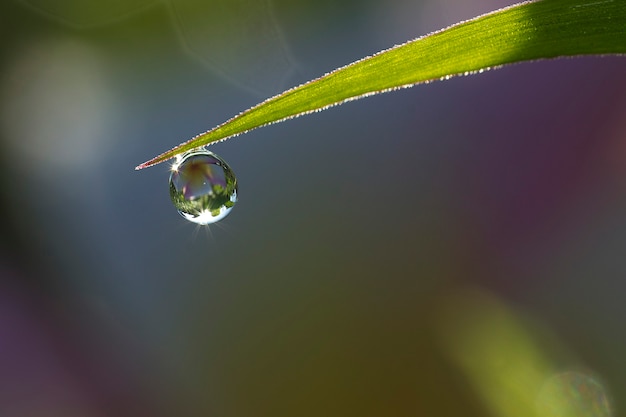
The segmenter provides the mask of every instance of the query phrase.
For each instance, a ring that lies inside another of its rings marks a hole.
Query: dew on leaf
[[[173,203],[180,214],[189,221],[204,225],[216,222],[224,218],[232,209],[237,200],[237,181],[233,172],[226,162],[216,154],[204,149],[197,149],[184,154],[178,158],[172,167],[169,180],[170,196]]]

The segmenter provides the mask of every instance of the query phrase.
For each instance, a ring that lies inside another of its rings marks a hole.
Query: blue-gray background
[[[287,1],[129,1],[125,2],[4,0],[0,4],[0,182],[2,241],[0,280],[0,415],[5,416],[429,416],[488,415],[483,397],[446,352],[438,335],[440,301],[466,288],[486,294],[542,326],[564,349],[556,370],[585,369],[602,381],[617,411],[626,409],[626,304],[623,300],[626,271],[626,60],[614,57],[571,59],[520,65],[377,96],[269,127],[213,146],[238,175],[240,200],[226,220],[204,229],[185,222],[168,201],[167,163],[136,173],[132,167],[278,92],[387,47],[511,3],[497,0]]]

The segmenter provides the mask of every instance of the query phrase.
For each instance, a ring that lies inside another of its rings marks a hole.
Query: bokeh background
[[[225,221],[201,228],[182,220],[169,201],[167,163],[136,173],[132,167],[278,92],[387,47],[511,3],[504,0],[290,0],[126,0],[3,0],[0,4],[0,183],[2,242],[0,257],[0,415],[4,417],[327,416],[617,416],[626,409],[626,114],[626,59],[617,57],[567,59],[519,65],[374,97],[262,129],[213,146],[238,175],[240,201]]]

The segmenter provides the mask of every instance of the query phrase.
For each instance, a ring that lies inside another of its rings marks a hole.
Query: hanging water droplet
[[[178,158],[172,169],[169,181],[171,199],[178,212],[186,219],[192,222],[205,225],[219,221],[229,213],[237,200],[237,181],[233,172],[224,160],[215,154],[204,149],[198,149],[184,154]]]

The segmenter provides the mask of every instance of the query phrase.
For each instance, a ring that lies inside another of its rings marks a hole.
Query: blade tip
[[[149,167],[154,165],[158,163],[160,161],[153,159],[148,161],[147,161],[135,167],[134,170],[137,171],[142,170]]]

